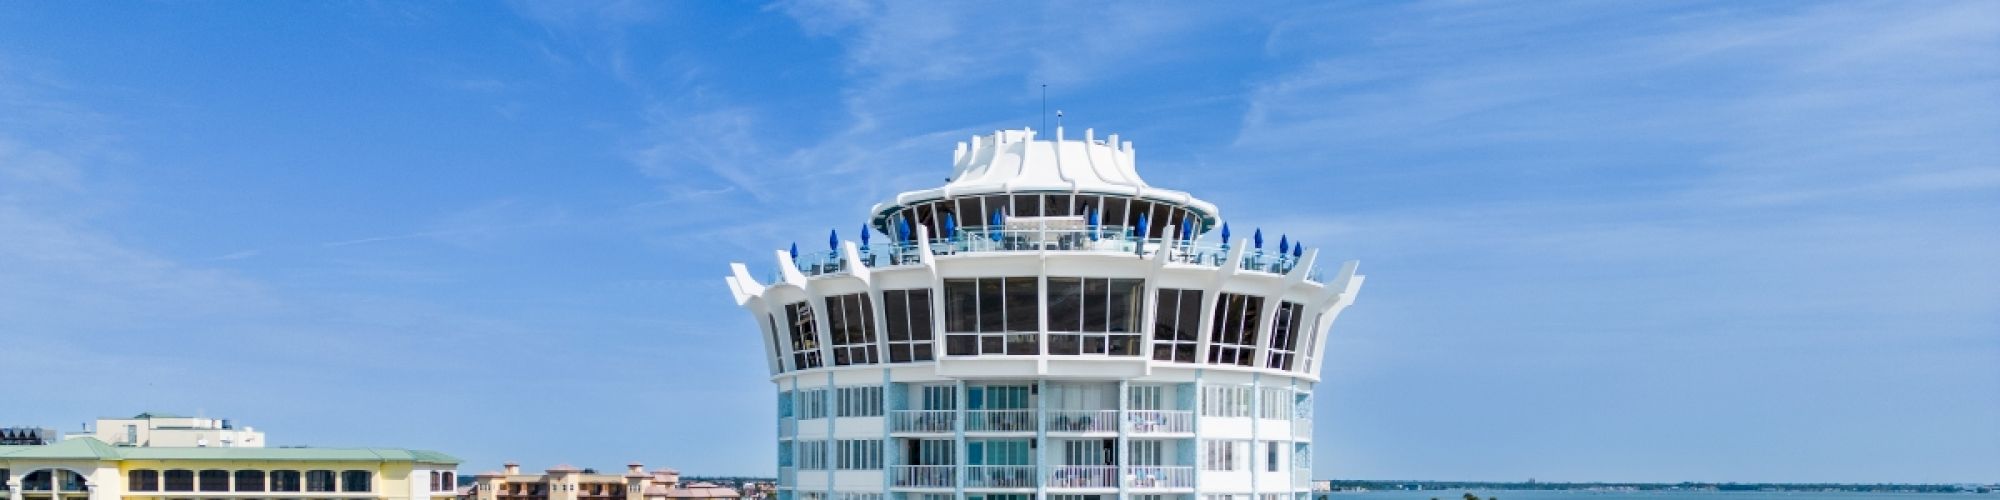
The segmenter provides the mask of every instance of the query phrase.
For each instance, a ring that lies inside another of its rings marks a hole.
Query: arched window
[[[372,491],[371,481],[372,473],[366,470],[346,470],[341,473],[341,492],[367,492]]]
[[[229,479],[229,471],[217,469],[199,471],[199,491],[210,492],[226,492],[230,490]]]
[[[164,490],[171,492],[185,492],[194,491],[194,481],[195,477],[193,470],[177,469],[164,471]]]
[[[158,491],[160,487],[160,474],[158,470],[144,469],[136,469],[128,472],[128,491]]]
[[[305,481],[306,491],[311,492],[335,492],[335,473],[330,470],[310,470],[305,473]]]
[[[258,470],[239,470],[235,472],[235,484],[234,491],[243,492],[261,492],[266,491],[266,486],[265,481],[266,475],[264,471]]]
[[[269,472],[270,487],[270,491],[277,492],[295,492],[302,491],[301,484],[301,475],[300,471],[294,470],[277,470]]]

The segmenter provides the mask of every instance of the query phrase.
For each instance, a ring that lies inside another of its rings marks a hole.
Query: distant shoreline
[[[1348,491],[1514,490],[1567,491],[1704,491],[1727,492],[1844,492],[1867,493],[1980,493],[1987,494],[2000,492],[2000,484],[1961,483],[1957,484],[1857,483],[1723,483],[1705,482],[1654,483],[1592,482],[1577,483],[1561,482],[1464,482],[1442,481],[1346,480],[1315,481],[1315,487],[1337,492]]]

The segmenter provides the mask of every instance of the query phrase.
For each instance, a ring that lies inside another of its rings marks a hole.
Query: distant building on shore
[[[565,464],[547,469],[544,474],[523,474],[517,463],[508,462],[503,471],[489,471],[478,474],[473,485],[459,494],[459,500],[644,500],[740,498],[736,490],[707,483],[680,484],[678,471],[666,468],[647,471],[637,462],[629,464],[624,474],[604,474],[591,469],[581,469]]]
[[[54,444],[23,446],[0,446],[0,480],[8,488],[10,500],[149,500],[199,497],[222,498],[338,498],[342,500],[428,500],[453,498],[452,484],[440,480],[454,475],[458,459],[438,452],[389,448],[304,448],[186,447],[114,445],[92,436],[74,436]]]
[[[57,439],[58,434],[54,429],[34,427],[6,427],[0,429],[0,445],[40,445],[49,444]]]
[[[109,417],[97,419],[92,429],[66,435],[65,439],[89,437],[117,446],[150,447],[200,447],[255,448],[265,447],[264,434],[249,427],[237,427],[230,419],[195,417],[157,412],[146,412],[127,418]]]

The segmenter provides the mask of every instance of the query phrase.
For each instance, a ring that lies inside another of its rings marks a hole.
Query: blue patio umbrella
[[[1089,231],[1089,238],[1094,241],[1098,239],[1099,217],[1097,213],[1087,205],[1085,208],[1085,215]]]
[[[1279,243],[1279,254],[1289,253],[1290,249],[1287,235],[1281,235],[1281,239]]]
[[[860,236],[861,234],[861,246],[866,248],[869,244],[871,232],[865,222],[861,227]]]
[[[1183,218],[1181,225],[1181,238],[1186,241],[1191,241],[1193,237],[1193,227],[1191,219]]]
[[[1135,227],[1135,234],[1138,238],[1143,239],[1149,235],[1150,231],[1150,227],[1148,223],[1148,218],[1146,214],[1140,214],[1138,221],[1137,227]]]
[[[798,248],[796,242],[791,244],[789,251],[790,258],[796,259],[799,254]]]
[[[836,250],[838,246],[839,241],[837,237],[837,230],[830,230],[828,242],[829,250]]]
[[[1263,238],[1261,234],[1261,228],[1258,228],[1253,231],[1253,247],[1261,250],[1263,242]]]
[[[1226,222],[1222,225],[1220,233],[1222,245],[1226,247],[1228,244],[1231,234],[1228,224]]]
[[[952,239],[955,232],[956,225],[954,215],[951,213],[946,213],[944,219],[943,224],[944,238],[948,241]]]
[[[989,227],[989,236],[993,239],[999,239],[1001,236],[1000,229],[1004,223],[1003,213],[997,209],[993,211]]]
[[[1295,243],[1293,246],[1293,253],[1294,257],[1302,257],[1303,246],[1302,243]]]
[[[908,218],[906,217],[899,217],[897,226],[896,227],[898,240],[906,242],[911,238],[912,233],[912,229]]]

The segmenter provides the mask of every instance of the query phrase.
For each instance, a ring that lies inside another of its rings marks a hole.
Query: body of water
[[[1849,492],[1761,492],[1657,491],[1569,491],[1547,490],[1427,490],[1419,491],[1385,490],[1361,492],[1315,492],[1314,500],[1460,500],[1467,491],[1487,500],[1942,500],[1950,498],[1967,497],[1978,499],[2000,498],[2000,494],[1952,493],[1871,493]]]

